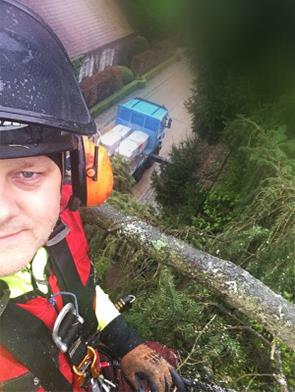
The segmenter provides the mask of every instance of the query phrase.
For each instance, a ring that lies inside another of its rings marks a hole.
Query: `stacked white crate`
[[[144,150],[147,144],[149,137],[147,134],[141,131],[135,131],[130,134],[123,140],[122,141],[116,151],[116,153],[117,153],[124,157],[126,161],[131,161],[136,157],[140,155]]]
[[[112,156],[118,148],[123,139],[127,137],[131,132],[131,128],[120,124],[118,124],[109,131],[102,135],[100,140],[102,144],[106,147],[110,155]]]

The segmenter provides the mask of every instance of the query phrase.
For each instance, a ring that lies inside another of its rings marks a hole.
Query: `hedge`
[[[135,80],[122,88],[107,98],[97,104],[90,109],[92,116],[95,117],[102,113],[103,111],[108,109],[112,106],[117,103],[122,99],[138,89],[144,88],[146,86],[146,82],[151,79],[160,72],[166,67],[175,61],[179,59],[179,55],[176,54],[168,59],[151,70],[145,74],[140,78]]]
[[[101,101],[109,96],[121,88],[123,84],[122,80],[121,73],[117,67],[107,67],[104,71],[98,72],[91,76],[83,80],[80,84],[81,90],[84,96],[86,102],[89,107],[94,106],[97,102]]]
[[[179,55],[177,54],[175,54],[153,68],[147,72],[142,76],[146,81],[148,81],[154,77],[159,73],[165,68],[172,63],[179,59]]]
[[[119,65],[118,65],[114,67],[119,70],[119,71],[121,75],[121,80],[122,78],[123,85],[126,85],[130,83],[134,80],[134,75],[133,71],[129,68],[125,66]]]
[[[143,80],[134,80],[134,81],[130,83],[122,88],[121,89],[91,108],[90,111],[93,117],[95,117],[102,113],[105,109],[106,110],[116,103],[118,102],[126,96],[137,90],[138,88],[142,88],[145,87],[145,80],[143,86]]]
[[[132,59],[130,67],[137,76],[140,76],[147,72],[170,57],[175,51],[173,44],[168,40],[164,40],[166,41],[161,41],[157,43],[151,48],[139,54],[135,55]]]
[[[129,48],[128,55],[129,60],[130,60],[136,55],[145,51],[149,48],[149,43],[147,39],[145,37],[141,36],[138,36],[134,37],[131,43]]]

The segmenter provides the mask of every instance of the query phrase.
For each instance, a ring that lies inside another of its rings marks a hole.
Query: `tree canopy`
[[[182,13],[183,3],[181,0],[135,0],[137,1],[129,0],[122,0],[121,3],[125,10],[126,14],[129,18],[130,21],[137,31],[139,33],[145,36],[152,41],[159,40],[165,38],[171,38],[177,34],[181,18],[178,17]]]
[[[162,169],[161,173],[154,176],[154,183],[158,201],[162,207],[163,217],[171,229],[182,233],[189,242],[198,248],[232,261],[241,266],[289,300],[294,302],[295,260],[295,137],[294,127],[295,81],[295,3],[289,1],[239,0],[192,0],[187,2],[187,25],[186,29],[189,57],[195,77],[192,95],[186,105],[192,116],[192,124],[196,137],[173,150],[171,154],[171,165]],[[258,379],[250,383],[252,390],[275,390],[273,384],[266,387]],[[283,366],[295,368],[294,360],[283,354]],[[259,364],[242,343],[244,355],[250,355],[254,364]],[[294,372],[290,372],[289,382],[294,386]],[[268,348],[261,348],[259,355],[267,355]],[[249,346],[253,346],[255,339],[253,335],[248,340]],[[224,150],[223,156],[216,152]],[[247,367],[244,362],[241,372]]]

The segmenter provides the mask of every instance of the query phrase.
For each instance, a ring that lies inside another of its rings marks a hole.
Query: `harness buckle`
[[[54,342],[61,352],[65,353],[71,365],[75,380],[75,384],[79,387],[83,387],[91,381],[94,384],[101,374],[100,360],[97,351],[85,339],[81,330],[84,320],[79,313],[77,304],[75,300],[75,306],[71,303],[67,303],[61,310],[57,317],[53,328],[52,337]],[[59,295],[69,295],[72,293],[64,292],[60,292]]]
[[[54,324],[52,335],[53,340],[56,345],[59,349],[61,351],[65,354],[68,350],[68,345],[67,343],[63,341],[63,337],[61,336],[60,331],[63,321],[71,314],[77,318],[77,320],[80,324],[84,324],[84,319],[79,315],[78,311],[74,306],[72,303],[67,303],[62,309],[58,315]]]

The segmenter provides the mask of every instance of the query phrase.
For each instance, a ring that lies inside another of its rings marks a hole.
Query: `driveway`
[[[192,84],[192,78],[187,64],[182,60],[172,64],[148,82],[146,87],[137,91],[125,98],[122,103],[136,96],[144,98],[166,106],[173,121],[171,129],[167,129],[160,156],[168,157],[173,145],[178,145],[184,140],[191,135],[191,121],[190,116],[187,111],[184,104],[189,97]],[[134,196],[143,203],[155,204],[154,198],[154,194],[150,186],[150,180],[152,172],[158,169],[159,165],[155,163],[150,169],[146,170],[141,180],[135,186],[133,190]],[[116,106],[104,112],[95,119],[98,129],[104,128],[114,121],[116,112]]]

